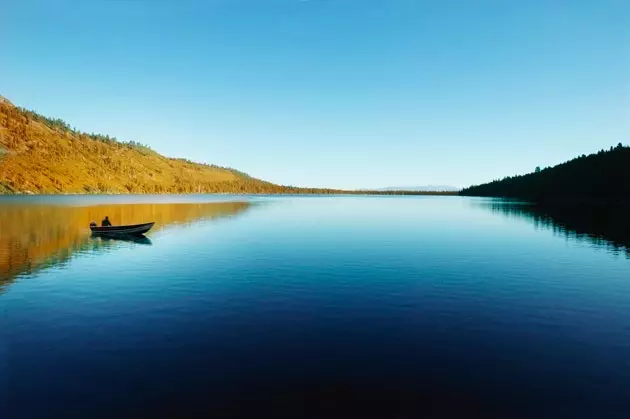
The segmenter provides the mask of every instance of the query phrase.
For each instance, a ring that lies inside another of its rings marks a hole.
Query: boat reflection
[[[612,253],[625,255],[630,259],[630,219],[627,215],[628,208],[596,205],[544,205],[495,199],[490,199],[474,203],[504,217],[528,219],[536,228],[551,230],[554,235],[561,236],[568,240],[583,241],[604,248]]]
[[[117,242],[127,242],[144,245],[152,245],[151,240],[147,237],[143,235],[133,236],[117,236],[113,237],[96,234],[92,233],[90,237],[92,240],[96,240],[107,243],[110,242],[114,243]]]
[[[64,205],[57,196],[53,205],[43,197],[36,202],[25,203],[21,200],[4,200],[0,205],[0,291],[19,276],[31,275],[42,269],[66,263],[77,254],[89,252],[101,252],[126,242],[132,244],[151,245],[151,240],[146,237],[138,239],[112,238],[94,238],[90,236],[89,225],[91,221],[102,219],[106,214],[116,224],[131,224],[155,221],[156,223],[150,234],[154,234],[172,225],[186,225],[200,221],[229,217],[245,212],[252,205],[246,202],[198,203],[121,204],[78,206],[75,198],[68,200],[69,204]]]

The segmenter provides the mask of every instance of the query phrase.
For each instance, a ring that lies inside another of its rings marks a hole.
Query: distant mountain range
[[[378,191],[415,191],[438,192],[457,192],[460,188],[455,187],[451,186],[441,185],[427,185],[425,186],[407,186],[393,187],[389,187],[378,189]]]

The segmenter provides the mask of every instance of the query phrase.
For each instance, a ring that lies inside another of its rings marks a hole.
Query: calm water
[[[623,215],[595,211],[544,209],[500,201],[452,197],[46,197],[0,198],[0,416],[8,418],[73,417],[351,417],[473,417],[630,417],[630,231]],[[157,221],[147,239],[132,241],[91,239],[87,224],[106,215],[116,224]]]

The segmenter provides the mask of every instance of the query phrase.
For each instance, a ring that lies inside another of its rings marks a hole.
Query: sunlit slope
[[[279,192],[282,187],[250,177],[235,170],[193,163],[185,160],[168,158],[136,143],[122,143],[106,136],[83,133],[72,129],[62,121],[43,117],[33,112],[18,108],[0,96],[0,193],[176,193],[199,192]]]

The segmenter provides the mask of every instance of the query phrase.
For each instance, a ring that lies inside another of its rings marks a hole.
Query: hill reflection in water
[[[151,245],[151,240],[147,238],[129,241],[91,237],[88,224],[92,221],[99,223],[106,214],[116,225],[141,223],[152,221],[156,223],[149,235],[173,224],[186,224],[202,220],[227,217],[241,213],[248,209],[251,204],[244,202],[225,202],[221,203],[188,203],[128,204],[82,206],[71,206],[24,203],[0,205],[0,290],[19,275],[31,274],[43,268],[64,264],[78,253],[105,251],[123,243],[127,245]]]
[[[588,206],[582,205],[543,205],[528,203],[513,202],[496,199],[484,201],[479,205],[504,216],[523,218],[532,222],[536,228],[551,229],[555,235],[562,236],[568,240],[585,241],[617,254],[624,254],[630,259],[630,219],[627,215],[628,209],[621,207],[612,207],[592,205]]]

